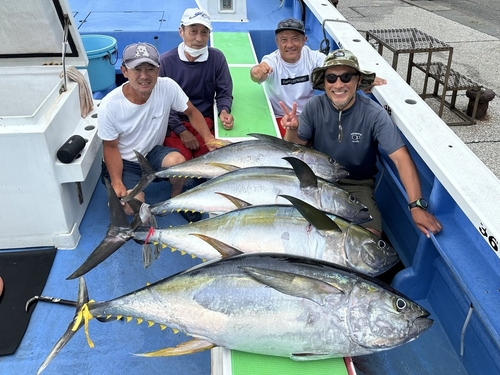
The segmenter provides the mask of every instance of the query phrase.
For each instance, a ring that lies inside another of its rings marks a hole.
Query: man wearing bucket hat
[[[340,185],[350,192],[366,205],[374,219],[362,225],[380,236],[382,229],[382,221],[374,197],[374,178],[377,172],[376,164],[379,147],[388,155],[395,164],[409,200],[412,217],[417,227],[429,237],[429,232],[436,233],[442,229],[440,222],[426,210],[427,206],[423,202],[419,177],[415,166],[397,128],[385,110],[373,100],[357,93],[357,89],[363,80],[370,80],[375,74],[360,69],[357,58],[349,50],[336,50],[327,56],[323,65],[313,70],[311,77],[314,89],[325,91],[325,94],[311,97],[304,107],[299,119],[294,107],[290,112],[283,105],[285,114],[282,121],[286,129],[285,140],[301,144],[312,143],[313,148],[327,154],[345,166],[349,173],[349,178],[338,181]]]
[[[98,135],[103,141],[103,176],[109,179],[118,197],[124,197],[138,183],[142,173],[134,151],[138,151],[145,156],[155,170],[184,162],[186,160],[178,150],[163,145],[168,125],[168,115],[171,109],[184,113],[210,149],[214,149],[216,142],[202,116],[176,82],[169,78],[159,77],[159,53],[153,45],[146,43],[133,43],[123,50],[121,71],[128,81],[105,96],[99,105],[98,122]],[[184,178],[171,178],[172,196],[182,193]],[[144,202],[144,193],[140,192],[136,198]],[[129,215],[133,213],[127,203],[124,208]]]
[[[234,120],[231,114],[233,85],[227,62],[222,52],[215,48],[207,46],[212,28],[209,14],[197,8],[187,8],[181,19],[179,30],[182,41],[177,47],[162,54],[160,61],[160,76],[170,77],[179,84],[195,107],[202,113],[211,131],[213,132],[214,120],[213,105],[215,100],[220,120],[224,128],[229,130],[233,128]],[[165,145],[179,149],[187,160],[205,154],[208,150],[202,141],[201,137],[191,125],[188,118],[181,112],[172,112],[169,121],[171,132],[165,139]]]
[[[254,82],[261,83],[265,82],[266,93],[270,101],[279,126],[284,113],[280,105],[280,101],[290,108],[295,102],[298,116],[307,101],[315,93],[310,80],[310,75],[313,69],[322,65],[326,56],[322,52],[311,50],[306,44],[307,38],[303,21],[293,18],[288,18],[279,22],[275,31],[275,39],[278,49],[262,58],[261,63],[252,67],[250,71],[251,78]],[[384,79],[373,77],[371,81],[366,81],[361,88],[369,88],[373,85],[379,85],[387,83]],[[285,129],[280,126],[281,136],[285,135]]]

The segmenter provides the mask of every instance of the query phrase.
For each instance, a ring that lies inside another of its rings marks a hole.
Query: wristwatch
[[[427,210],[428,206],[428,202],[423,198],[420,198],[415,201],[408,204],[408,209],[410,210],[413,208],[417,207],[424,210]]]

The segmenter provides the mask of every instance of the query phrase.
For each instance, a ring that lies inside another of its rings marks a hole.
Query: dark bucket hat
[[[359,66],[358,60],[354,54],[351,51],[343,49],[338,49],[327,55],[322,66],[314,69],[311,75],[311,79],[314,89],[320,90],[324,90],[325,71],[329,68],[335,66],[349,66],[357,70],[360,75],[360,89],[371,86],[376,76],[376,74],[372,72],[361,70]]]

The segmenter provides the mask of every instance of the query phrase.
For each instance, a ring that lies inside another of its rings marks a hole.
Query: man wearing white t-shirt
[[[215,149],[215,139],[209,130],[203,116],[192,104],[187,96],[175,81],[169,78],[159,76],[159,54],[155,47],[147,43],[135,43],[126,47],[123,53],[121,71],[128,81],[108,94],[100,103],[98,117],[98,135],[103,141],[103,177],[108,178],[118,197],[125,197],[139,181],[142,173],[135,154],[134,150],[144,155],[155,170],[184,162],[186,160],[177,149],[163,146],[168,124],[170,109],[185,113],[192,125],[202,137],[209,150]],[[172,196],[181,194],[185,179],[181,178],[169,178],[172,185]],[[144,193],[142,192],[134,197],[144,202]],[[133,213],[129,206],[125,204],[125,211],[129,214]]]
[[[261,83],[265,82],[265,89],[271,103],[282,137],[285,135],[285,130],[281,125],[281,119],[285,114],[279,103],[297,110],[295,114],[299,115],[307,100],[315,94],[310,78],[313,69],[322,66],[326,56],[321,52],[312,50],[305,45],[307,38],[303,22],[292,17],[279,22],[275,31],[277,50],[263,57],[261,63],[252,67],[250,73],[251,78],[254,82]],[[374,82],[369,82],[368,84],[380,85],[387,83],[384,79],[376,78]]]

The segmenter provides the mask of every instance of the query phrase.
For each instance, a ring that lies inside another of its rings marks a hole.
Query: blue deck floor
[[[134,356],[130,353],[140,353],[178,344],[186,340],[186,336],[174,333],[169,329],[161,331],[158,325],[149,328],[145,322],[138,326],[135,322],[126,323],[119,321],[104,323],[92,320],[89,327],[90,338],[94,341],[95,347],[89,349],[84,332],[78,332],[75,336],[44,372],[44,374],[123,374],[127,373],[146,374],[164,374],[166,368],[170,374],[182,374],[205,375],[210,373],[210,352],[180,357],[147,359]],[[168,249],[146,270],[142,266],[141,246],[133,242],[129,242],[100,265],[85,276],[89,291],[90,298],[97,300],[105,300],[116,297],[183,270],[200,262],[188,255],[183,256],[178,252],[173,253]],[[35,308],[27,331],[16,353],[12,355],[0,357],[0,374],[35,374],[39,366],[62,334],[73,317],[75,309],[67,306],[38,302]],[[98,244],[105,234],[109,223],[106,192],[104,186],[99,183],[95,190],[87,212],[80,228],[82,237],[76,250],[58,250],[52,269],[43,292],[44,296],[54,296],[75,301],[78,287],[78,280],[67,281],[66,277],[74,271]],[[149,189],[151,199],[159,201],[168,198],[170,186],[167,182],[154,183]],[[174,213],[161,220],[163,226],[187,223],[179,214]]]
[[[83,329],[79,332],[45,370],[43,374],[135,374],[210,375],[210,353],[206,352],[182,357],[152,358],[135,357],[132,353],[140,353],[179,344],[187,338],[181,334],[174,335],[168,328],[162,332],[158,326],[148,327],[144,324],[118,322],[102,323],[92,320],[89,326],[89,332],[96,348],[89,348]],[[81,34],[98,33],[112,35],[117,38],[119,52],[130,42],[145,41],[158,43],[161,51],[174,47],[181,41],[177,33],[178,23],[185,7],[196,7],[195,1],[155,1],[123,4],[117,1],[95,1],[70,0]],[[359,375],[418,374],[462,375],[466,373],[455,349],[459,343],[450,343],[444,333],[445,322],[435,321],[434,325],[418,339],[401,347],[369,356],[354,358]],[[197,264],[201,261],[166,249],[147,270],[142,267],[141,246],[131,241],[85,276],[91,299],[107,300],[131,291]],[[39,366],[73,318],[74,308],[39,302],[34,311],[26,335],[14,355],[0,357],[0,375],[21,374],[35,374]],[[43,294],[73,300],[77,297],[78,280],[67,281],[66,277],[73,272],[94,249],[105,235],[109,222],[105,187],[99,182],[80,227],[82,237],[76,249],[58,251]],[[257,46],[256,51],[258,58],[275,48],[273,30],[279,20],[293,15],[289,5],[279,9],[280,1],[254,0],[258,4],[248,8],[250,23],[226,23],[214,24],[214,31],[250,31]],[[150,185],[147,191],[149,203],[165,200],[169,195],[169,183],[163,182]],[[185,220],[178,214],[172,214],[159,221],[160,226],[185,224]],[[132,16],[126,12],[142,12],[143,19],[133,15],[134,23],[126,25],[133,30],[127,33],[120,29],[120,22],[128,23]],[[432,312],[432,303],[427,299],[417,301]],[[310,46],[317,49],[319,41],[310,37]],[[165,21],[158,24],[158,13]]]
[[[175,345],[188,339],[184,334],[175,334],[168,328],[162,332],[157,325],[149,328],[145,322],[138,326],[134,321],[127,323],[118,321],[103,323],[93,320],[89,323],[89,334],[96,347],[90,349],[82,328],[45,370],[43,374],[117,374],[134,373],[139,374],[210,375],[210,353],[206,352],[180,357],[146,358],[137,357],[132,353],[140,353]],[[147,270],[143,268],[140,245],[130,241],[85,276],[90,298],[99,301],[111,299],[183,270],[201,261],[166,248]],[[436,321],[433,327],[416,340],[395,349],[368,356],[353,358],[359,375],[414,374],[430,374],[429,369],[441,375],[461,375],[466,373],[453,352],[443,333],[440,323]],[[39,366],[62,334],[73,317],[75,309],[67,306],[38,302],[34,311],[27,331],[16,353],[12,355],[0,357],[0,374],[35,374]],[[66,277],[74,271],[98,244],[105,235],[109,221],[105,188],[100,182],[96,188],[81,226],[82,239],[75,250],[59,250],[43,292],[44,296],[52,296],[72,300],[76,299],[78,284],[77,280],[66,281]],[[147,190],[147,195],[151,202],[162,201],[169,196],[170,185],[166,182],[153,183]],[[159,226],[186,224],[180,214],[175,213],[159,219]],[[418,302],[430,309],[426,299]]]

